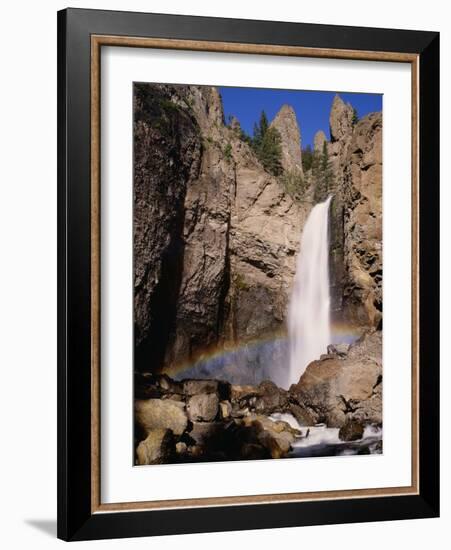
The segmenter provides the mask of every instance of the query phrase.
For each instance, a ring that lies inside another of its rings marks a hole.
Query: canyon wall
[[[219,92],[210,87],[135,84],[134,103],[134,252],[135,366],[137,370],[158,372],[167,367],[194,360],[210,348],[227,347],[284,332],[287,306],[292,284],[302,228],[315,200],[327,193],[334,193],[331,209],[331,274],[334,315],[370,328],[380,325],[382,304],[381,285],[381,113],[370,115],[355,124],[348,107],[337,95],[330,116],[331,141],[319,133],[315,139],[315,149],[327,148],[332,176],[330,189],[316,190],[313,175],[302,168],[301,135],[294,109],[284,105],[272,123],[281,136],[283,176],[276,177],[266,171],[243,136],[237,120],[226,126]],[[294,194],[283,177],[294,173],[302,184]]]

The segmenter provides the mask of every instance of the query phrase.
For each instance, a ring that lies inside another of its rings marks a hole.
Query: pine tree
[[[332,167],[328,156],[327,145],[324,141],[322,153],[316,152],[316,162],[314,158],[315,172],[312,166],[312,172],[314,179],[315,190],[314,191],[314,202],[316,203],[324,201],[333,189],[334,183],[334,177]]]
[[[274,128],[268,128],[265,132],[262,139],[261,144],[257,153],[259,159],[266,170],[276,176],[281,174],[283,170],[281,163],[281,140],[279,132]]]
[[[302,163],[304,172],[306,172],[312,168],[313,158],[313,153],[310,145],[307,145],[302,151]]]
[[[253,134],[253,138],[254,148],[257,149],[262,143],[264,137],[268,129],[269,125],[268,121],[267,116],[264,110],[262,110],[260,117],[259,123],[254,124]]]
[[[267,116],[264,110],[263,109],[261,113],[259,127],[262,138],[264,137],[269,127]]]
[[[258,158],[266,170],[274,175],[279,175],[282,173],[281,156],[281,140],[279,132],[274,128],[270,128],[269,125],[268,119],[264,110],[261,113],[259,123],[254,125],[253,138],[252,137],[251,145]]]

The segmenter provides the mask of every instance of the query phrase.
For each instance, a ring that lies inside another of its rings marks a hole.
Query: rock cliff
[[[135,215],[134,228],[136,369],[154,371],[199,357],[211,346],[231,346],[235,341],[245,342],[283,329],[287,302],[295,269],[295,257],[298,250],[301,230],[311,205],[301,205],[288,194],[277,178],[266,172],[247,143],[239,138],[236,121],[232,127],[225,126],[220,96],[215,88],[159,85],[147,86],[147,94],[138,84],[135,93]],[[280,115],[278,124],[288,120]]]
[[[331,211],[331,267],[335,316],[356,325],[375,328],[380,327],[382,317],[382,113],[372,113],[357,121],[353,108],[337,95],[334,100],[330,116],[331,141],[327,145],[330,160],[334,174],[334,185],[331,191],[334,195]]]
[[[134,274],[135,358],[137,363],[160,364],[164,359],[168,337],[177,307],[183,268],[183,230],[185,214],[184,208],[187,190],[191,182],[198,178],[201,165],[202,151],[200,131],[196,120],[189,110],[179,108],[168,99],[167,88],[136,84],[134,92]],[[149,338],[152,334],[152,345]]]
[[[381,113],[374,113],[362,119],[356,125],[348,149],[345,163],[343,167],[343,200],[346,206],[344,220],[344,243],[346,263],[345,267],[346,273],[343,292],[343,298],[349,318],[355,322],[381,328],[382,318],[382,118]]]

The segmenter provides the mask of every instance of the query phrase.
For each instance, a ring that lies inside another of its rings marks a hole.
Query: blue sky
[[[302,137],[302,148],[308,144],[313,145],[313,139],[316,131],[323,130],[329,139],[329,115],[333,100],[336,92],[280,90],[269,89],[219,87],[223,102],[226,121],[229,115],[237,116],[243,130],[252,135],[254,122],[258,121],[262,110],[265,110],[269,120],[273,118],[284,103],[290,104],[295,110]],[[369,113],[382,110],[382,94],[343,93],[339,92],[340,98],[354,106],[360,118]]]

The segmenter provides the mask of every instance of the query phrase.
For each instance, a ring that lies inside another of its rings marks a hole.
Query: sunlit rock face
[[[353,118],[354,114],[352,106],[346,103],[337,95],[334,99],[329,119],[331,135],[331,140],[327,145],[330,160],[334,173],[333,201],[331,205],[330,220],[331,245],[330,254],[332,297],[332,315],[337,321],[343,320],[362,327],[373,328],[380,327],[382,320],[382,113],[372,113],[357,121]]]
[[[342,140],[352,134],[353,130],[353,108],[349,103],[345,103],[337,93],[334,98],[330,114],[329,121],[330,126],[331,142],[334,142]]]
[[[281,139],[282,156],[281,159],[282,166],[285,172],[297,172],[303,175],[302,156],[302,150],[301,133],[293,107],[285,104],[281,108],[269,126],[275,128],[279,132]]]
[[[324,356],[310,364],[302,375],[298,383],[292,386],[290,390],[315,418],[316,422],[324,422],[331,427],[341,427],[351,418],[364,424],[382,424],[382,336],[381,331],[375,331],[368,334],[358,342],[352,345],[346,353],[342,354],[332,353]]]
[[[372,113],[362,119],[355,125],[351,140],[347,148],[345,160],[340,167],[342,178],[341,192],[344,209],[344,266],[343,305],[347,318],[357,324],[377,328],[382,322],[382,153],[382,113]]]

